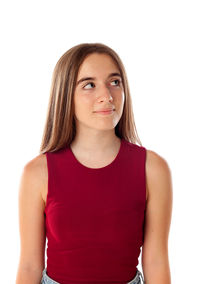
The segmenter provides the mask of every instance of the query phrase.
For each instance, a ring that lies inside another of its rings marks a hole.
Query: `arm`
[[[20,257],[17,274],[16,280],[16,284],[39,284],[41,280],[42,276],[42,272],[44,268],[45,264],[45,249],[46,235],[45,230],[44,209],[45,205],[41,193],[43,189],[46,184],[46,176],[45,169],[44,165],[46,157],[43,155],[39,155],[24,166],[20,182],[19,195],[19,219],[20,241]]]
[[[142,266],[145,280],[145,284],[171,284],[171,279],[168,255],[168,238],[171,220],[172,208],[172,202],[173,196],[171,174],[168,164],[165,160],[153,151],[147,150],[146,169],[146,183],[148,190],[148,194],[144,232],[144,242],[142,252]]]

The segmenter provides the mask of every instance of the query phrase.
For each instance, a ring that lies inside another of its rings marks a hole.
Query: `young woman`
[[[75,46],[70,49],[60,58],[55,67],[53,75],[46,123],[39,155],[27,163],[24,167],[21,179],[19,194],[19,209],[21,252],[16,283],[21,284],[57,283],[66,284],[96,283],[171,284],[168,254],[168,236],[170,227],[172,208],[172,187],[170,170],[166,160],[154,152],[143,147],[137,134],[126,72],[122,62],[116,52],[106,45],[98,43],[87,43]],[[142,247],[142,265],[143,273],[136,268]],[[46,236],[48,241],[47,250],[47,267],[45,267],[45,248]]]

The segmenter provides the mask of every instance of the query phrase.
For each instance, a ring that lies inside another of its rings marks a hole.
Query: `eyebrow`
[[[93,77],[84,77],[80,79],[77,83],[77,85],[84,81],[90,80],[94,80],[97,78]],[[115,73],[110,73],[108,76],[108,78],[115,76],[117,76],[121,77],[121,74],[117,72],[113,72]]]

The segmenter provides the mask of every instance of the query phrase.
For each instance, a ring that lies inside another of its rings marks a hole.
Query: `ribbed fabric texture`
[[[133,279],[136,274],[139,257],[143,243],[144,235],[144,219],[146,207],[146,183],[145,170],[146,148],[129,142],[122,138],[120,148],[116,158],[108,165],[98,169],[86,167],[77,160],[70,147],[65,147],[55,152],[49,152],[45,153],[47,159],[48,171],[48,189],[47,200],[45,210],[45,215],[47,243],[47,275],[54,280],[62,284],[72,284],[89,283],[93,284],[126,283]]]

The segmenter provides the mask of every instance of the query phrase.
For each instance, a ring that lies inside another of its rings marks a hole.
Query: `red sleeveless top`
[[[146,187],[145,170],[146,148],[132,143],[122,138],[119,152],[113,161],[107,166],[100,168],[90,168],[83,165],[77,160],[69,146],[53,152],[46,152],[47,163],[48,167],[48,191],[45,212],[46,235],[48,240],[47,247],[47,263],[46,272],[49,277],[62,284],[73,284],[88,283],[109,284],[107,283],[118,284],[127,283],[135,277],[141,248],[144,238],[144,221],[146,205]]]

